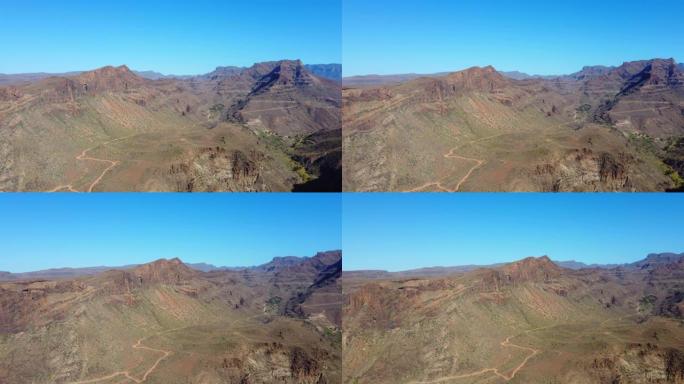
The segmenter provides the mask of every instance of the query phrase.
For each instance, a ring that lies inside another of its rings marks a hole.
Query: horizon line
[[[51,71],[14,72],[0,72],[0,75],[14,76],[15,75],[36,75],[40,74],[53,75],[61,75],[73,73],[80,73],[93,71],[104,68],[111,67],[117,68],[118,67],[124,66],[135,72],[154,72],[161,75],[171,77],[180,77],[204,75],[212,72],[219,68],[228,67],[232,67],[246,69],[258,64],[271,62],[292,61],[301,61],[303,65],[344,65],[341,63],[336,62],[314,63],[308,63],[300,59],[296,59],[282,58],[284,59],[258,61],[254,62],[250,65],[245,66],[228,64],[218,65],[207,72],[202,72],[181,74],[159,71],[151,68],[143,69],[135,69],[131,66],[127,64],[108,64],[97,66],[91,69],[73,69],[53,72]]]
[[[359,74],[354,74],[348,75],[344,74],[344,62],[343,65],[343,79],[358,77],[381,76],[391,76],[410,75],[429,76],[439,74],[446,74],[459,72],[474,68],[481,68],[492,67],[498,72],[508,73],[513,72],[518,72],[533,77],[556,77],[565,76],[576,73],[588,67],[603,67],[616,68],[627,63],[639,61],[664,60],[672,59],[677,64],[683,64],[673,57],[666,58],[654,57],[653,58],[645,59],[625,60],[618,64],[595,64],[585,65],[578,70],[568,73],[553,73],[549,74],[533,73],[519,69],[499,69],[495,64],[476,65],[472,65],[456,69],[425,72],[418,71],[412,72],[373,73]]]
[[[290,255],[272,256],[264,262],[258,264],[248,265],[217,265],[213,263],[205,261],[190,262],[186,261],[180,256],[169,256],[155,259],[140,263],[134,263],[119,265],[108,265],[104,264],[100,265],[76,266],[70,266],[52,267],[22,271],[0,270],[0,272],[7,272],[13,274],[18,274],[39,272],[55,270],[71,269],[106,268],[117,268],[141,266],[162,260],[167,260],[179,259],[184,265],[201,264],[210,265],[217,268],[246,268],[257,267],[270,262],[277,258],[292,257],[303,258],[310,258],[315,256],[316,254],[326,252],[342,252],[342,249],[328,249],[316,251],[311,255],[303,255],[305,256]]]
[[[671,254],[684,255],[684,252],[663,251],[661,252],[651,252],[642,257],[632,261],[624,261],[620,263],[605,263],[588,262],[575,259],[557,260],[547,254],[536,256],[528,256],[513,260],[507,261],[496,262],[488,264],[465,264],[443,265],[439,265],[425,266],[398,270],[370,268],[362,269],[355,269],[345,270],[343,267],[343,272],[353,272],[376,271],[392,273],[396,273],[407,272],[425,269],[442,268],[474,267],[481,268],[487,268],[498,265],[502,265],[514,263],[530,258],[537,258],[548,257],[552,262],[556,263],[575,262],[584,264],[589,267],[593,265],[603,266],[610,265],[619,266],[633,263],[641,261],[645,259],[650,255]]]

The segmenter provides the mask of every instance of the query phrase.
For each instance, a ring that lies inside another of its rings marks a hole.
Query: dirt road
[[[134,349],[148,350],[148,351],[161,353],[161,355],[149,369],[145,372],[141,378],[137,378],[131,375],[130,371],[118,371],[105,376],[91,379],[73,382],[68,384],[87,384],[100,382],[108,380],[118,376],[122,376],[138,384],[145,382],[149,376],[151,374],[157,369],[158,365],[173,352],[169,350],[158,349],[146,346],[142,344],[144,340],[165,334],[193,327],[194,325],[190,326],[185,326],[166,330],[138,339],[136,343],[130,347]],[[260,317],[260,314],[245,318],[236,318],[226,326],[234,330],[239,330],[241,327],[235,327],[235,324],[241,321],[246,321]]]
[[[74,158],[77,160],[82,161],[94,161],[109,164],[87,188],[86,192],[91,192],[94,188],[110,170],[120,163],[118,160],[112,160],[96,158],[87,156],[87,153],[101,146],[103,146],[138,135],[137,133],[111,140],[97,145],[84,150]],[[74,188],[72,184],[68,184],[66,185],[60,185],[47,192],[55,192],[66,189],[71,192],[80,192]]]
[[[446,376],[426,381],[413,381],[407,384],[433,384],[442,383],[447,381],[454,380],[482,375],[487,373],[491,373],[499,377],[507,382],[513,379],[516,375],[528,362],[534,356],[541,352],[540,350],[511,343],[510,339],[532,332],[553,327],[556,325],[552,325],[528,330],[519,334],[510,336],[500,343],[501,347],[517,348],[522,350],[529,351],[529,353],[522,361],[519,365],[518,365],[507,375],[495,367],[489,368],[485,368],[479,371],[463,374]]]
[[[458,182],[455,188],[451,189],[444,186],[441,181],[434,181],[406,191],[404,192],[417,192],[429,187],[434,186],[445,192],[458,192],[460,189],[462,184],[465,183],[475,170],[481,167],[486,161],[482,159],[472,158],[454,154],[454,152],[468,145],[472,145],[474,143],[487,140],[504,135],[508,133],[501,133],[470,141],[468,144],[456,146],[443,155],[444,158],[449,159],[459,159],[474,162],[474,164],[462,178]]]

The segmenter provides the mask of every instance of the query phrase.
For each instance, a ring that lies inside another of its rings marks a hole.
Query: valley
[[[105,191],[337,191],[341,190],[340,86],[338,81],[315,75],[308,68],[335,77],[334,66],[306,66],[300,61],[283,60],[256,64],[250,68],[220,67],[208,74],[195,76],[145,78],[124,66],[58,75],[11,76],[0,91],[0,191],[59,191],[82,192]]]
[[[92,383],[273,383],[339,383],[341,379],[341,287],[338,282],[341,272],[341,251],[329,251],[306,257],[276,258],[263,266],[203,271],[192,268],[177,259],[156,261],[151,263],[102,271],[70,270],[71,275],[49,279],[8,274],[0,275],[0,382],[81,384]]]
[[[343,278],[344,307],[343,342],[344,353],[343,370],[345,383],[403,383],[420,384],[445,383],[684,383],[684,324],[682,320],[682,278],[684,274],[684,254],[652,254],[640,262],[613,267],[573,269],[562,268],[547,257],[532,257],[501,265],[466,269],[440,268],[392,273],[377,271],[345,271]]]
[[[344,162],[343,187],[345,191],[625,191],[657,191],[676,190],[682,187],[680,141],[683,136],[684,72],[672,59],[654,59],[624,63],[618,67],[587,67],[571,75],[541,77],[527,76],[514,78],[491,67],[474,67],[459,72],[424,75],[371,76],[350,78],[343,81],[343,140]]]

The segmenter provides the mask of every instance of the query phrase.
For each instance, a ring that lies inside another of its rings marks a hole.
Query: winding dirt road
[[[497,134],[470,141],[468,144],[456,146],[443,155],[444,158],[451,159],[458,159],[475,162],[475,163],[459,181],[454,189],[450,189],[444,186],[441,181],[430,182],[415,188],[405,191],[406,192],[417,192],[431,186],[434,186],[445,192],[458,192],[462,184],[471,176],[474,171],[482,166],[487,161],[480,159],[472,158],[454,154],[454,151],[458,150],[464,147],[464,146],[502,136],[509,133],[500,133]]]
[[[444,382],[454,380],[482,375],[488,373],[492,373],[501,378],[507,382],[513,379],[516,375],[527,363],[530,359],[541,352],[540,350],[511,343],[510,339],[521,336],[528,333],[557,326],[553,325],[528,330],[516,335],[509,336],[499,344],[503,347],[516,348],[530,352],[519,365],[518,365],[507,375],[499,370],[499,368],[485,368],[479,371],[469,373],[465,374],[445,376],[440,378],[426,381],[413,381],[407,384],[435,384]]]
[[[97,145],[84,150],[74,158],[77,160],[82,161],[92,161],[105,163],[109,164],[89,186],[85,192],[91,192],[94,188],[110,170],[120,163],[118,160],[112,160],[96,158],[88,156],[87,153],[101,146],[103,146],[138,135],[137,133],[111,140]],[[71,192],[80,192],[74,188],[72,184],[68,184],[66,185],[60,185],[47,192],[55,192],[66,189]]]
[[[134,349],[139,349],[148,350],[154,352],[160,352],[162,354],[149,369],[145,372],[141,378],[136,378],[131,375],[129,371],[118,371],[106,376],[87,380],[79,381],[70,384],[86,384],[99,382],[111,379],[118,376],[122,376],[136,383],[142,383],[147,380],[148,376],[155,370],[160,362],[168,357],[172,353],[170,351],[148,347],[141,344],[143,340],[155,336],[181,329],[181,328],[178,329],[168,330],[154,335],[141,338],[131,347]]]
[[[148,347],[142,344],[143,341],[150,338],[177,331],[193,327],[196,325],[190,325],[166,330],[138,339],[136,343],[131,346],[134,349],[140,349],[154,352],[158,352],[162,354],[149,369],[145,372],[141,378],[137,378],[132,376],[129,371],[118,371],[105,376],[79,381],[68,383],[71,384],[87,384],[105,381],[115,377],[122,376],[138,384],[145,382],[150,374],[154,372],[158,365],[172,353],[172,351]],[[244,318],[238,317],[227,325],[234,331],[240,329],[240,327],[234,327],[237,322],[253,319],[260,317],[260,314]]]

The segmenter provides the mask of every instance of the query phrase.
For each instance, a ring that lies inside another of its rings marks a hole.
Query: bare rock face
[[[342,299],[342,288],[339,280],[342,273],[342,261],[340,257],[336,262],[325,267],[318,273],[313,283],[303,292],[289,300],[285,306],[285,313],[292,314],[299,317],[306,318],[319,315],[323,315],[328,321],[339,329],[342,325],[342,316],[340,303]]]
[[[315,82],[314,78],[304,67],[301,61],[293,61],[285,60],[278,63],[273,70],[258,81],[254,86],[250,94],[258,94],[264,92],[273,87],[285,87],[289,86],[300,87],[311,85]]]
[[[629,383],[640,384],[650,383],[657,384],[672,383],[679,384],[684,383],[684,352],[670,348],[663,348],[653,344],[634,343],[629,345],[619,354],[594,359],[587,372],[593,372],[594,379],[602,383]]]
[[[623,153],[613,154],[605,152],[597,153],[589,148],[582,148],[569,153],[562,159],[554,163],[538,164],[531,176],[540,185],[540,189],[546,191],[571,191],[584,189],[588,186],[592,186],[595,191],[631,191],[632,185],[629,176],[629,168],[636,160],[630,155]]]
[[[676,87],[684,85],[684,75],[678,69],[673,59],[666,60],[653,60],[647,63],[641,71],[628,80],[621,91],[618,96],[628,95],[637,91],[642,87],[652,86],[653,87]]]
[[[222,365],[218,370],[222,376],[235,383],[248,384],[264,384],[276,382],[290,384],[318,384],[336,382],[331,378],[327,378],[324,372],[324,368],[320,361],[331,357],[324,351],[315,349],[309,352],[299,347],[289,347],[277,342],[272,343],[262,343],[257,345],[242,359],[237,358],[225,359]]]
[[[177,191],[219,191],[223,190],[232,191],[268,191],[268,187],[259,181],[264,161],[264,155],[255,151],[250,151],[249,156],[240,150],[228,151],[220,146],[219,147],[205,148],[189,162],[172,165],[169,172],[175,180]]]

